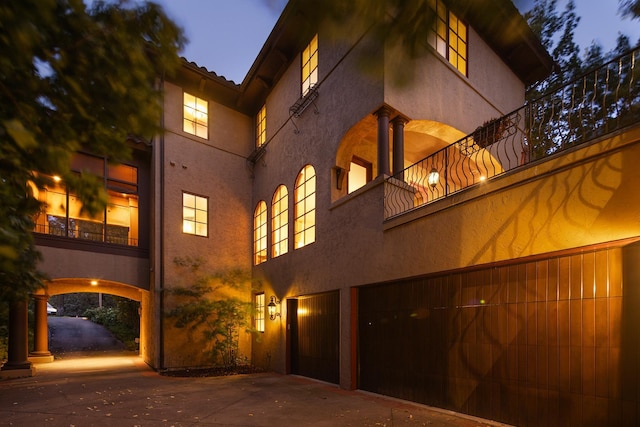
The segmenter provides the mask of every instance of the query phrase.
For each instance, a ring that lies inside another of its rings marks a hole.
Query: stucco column
[[[2,366],[2,370],[32,370],[32,364],[28,359],[28,306],[27,301],[15,301],[10,304],[9,311],[8,357],[7,362]]]
[[[34,301],[34,351],[29,354],[29,360],[32,362],[53,362],[53,357],[48,348],[48,326],[47,307],[48,295],[39,294],[33,295]]]
[[[390,175],[389,148],[389,118],[391,111],[388,107],[384,106],[375,113],[378,120],[378,143],[377,147],[378,161],[377,176],[385,175]]]
[[[393,173],[398,179],[403,180],[403,176],[399,175],[403,172],[404,168],[404,126],[407,121],[404,117],[398,116],[392,120],[393,128]]]

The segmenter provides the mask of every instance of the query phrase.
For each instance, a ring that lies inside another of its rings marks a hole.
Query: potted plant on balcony
[[[509,119],[505,117],[495,119],[491,119],[485,122],[473,132],[472,137],[474,141],[480,148],[484,148],[500,140],[511,123]]]

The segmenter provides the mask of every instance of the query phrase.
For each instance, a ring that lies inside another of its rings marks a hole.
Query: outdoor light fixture
[[[435,167],[432,167],[427,179],[429,185],[433,190],[438,185],[440,176],[439,177],[439,173]]]
[[[270,302],[267,306],[270,320],[274,320],[281,314],[277,311],[277,304],[278,306],[281,302],[277,300],[275,296],[271,296],[270,298]]]

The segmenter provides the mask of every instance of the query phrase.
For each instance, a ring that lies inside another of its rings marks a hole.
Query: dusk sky
[[[241,83],[267,38],[286,3],[286,0],[154,0],[162,5],[170,17],[184,29],[189,41],[182,55],[189,60],[237,83]],[[637,44],[640,37],[640,20],[621,20],[618,14],[618,0],[575,0],[577,13],[582,18],[576,30],[576,41],[583,50],[594,40],[598,40],[606,52],[614,47],[618,33],[622,32],[630,37],[632,46]],[[514,2],[523,11],[531,7],[532,0],[518,0]],[[558,0],[559,11],[563,10],[567,0]]]

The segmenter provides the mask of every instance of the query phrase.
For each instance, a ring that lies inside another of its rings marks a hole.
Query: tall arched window
[[[288,252],[288,194],[287,189],[284,185],[280,185],[275,191],[272,202],[272,251],[271,253],[274,258]]]
[[[294,210],[295,214],[294,233],[294,245],[296,249],[315,242],[315,233],[316,181],[316,176],[314,168],[310,165],[306,165],[297,176],[294,193],[295,205]]]
[[[254,229],[253,233],[254,239],[254,266],[266,261],[267,257],[267,206],[264,201],[260,201],[257,205],[254,211]]]

